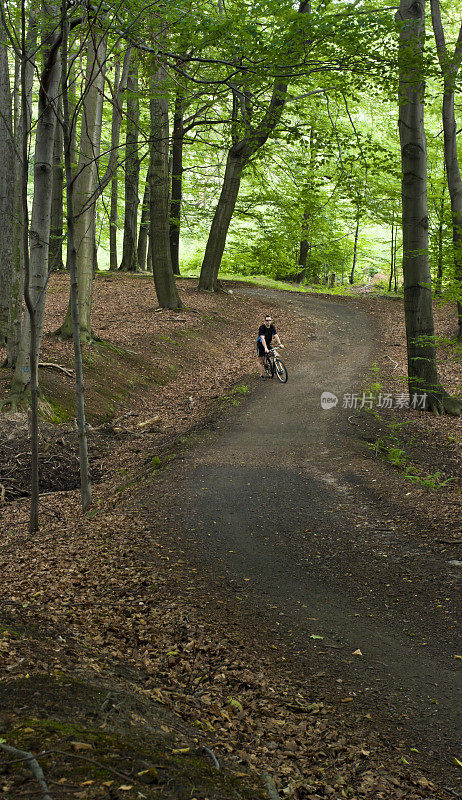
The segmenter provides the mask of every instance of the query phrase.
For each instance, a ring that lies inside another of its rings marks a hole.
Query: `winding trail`
[[[188,562],[209,573],[224,596],[233,595],[249,623],[245,635],[258,639],[273,642],[298,676],[325,675],[325,687],[332,701],[351,697],[356,708],[370,713],[390,736],[401,738],[450,773],[453,756],[460,756],[461,684],[454,655],[462,653],[458,630],[457,579],[444,557],[420,540],[418,520],[404,517],[399,495],[406,490],[393,474],[388,484],[357,444],[357,429],[347,421],[352,412],[341,408],[343,393],[357,391],[370,363],[376,335],[372,318],[345,304],[299,295],[276,297],[316,324],[316,336],[294,362],[288,349],[289,384],[266,381],[192,450],[175,477],[175,495],[182,499],[172,511],[181,529],[181,545]],[[321,409],[320,394],[327,389],[340,396],[339,406],[327,412]],[[245,294],[263,290],[241,289]]]

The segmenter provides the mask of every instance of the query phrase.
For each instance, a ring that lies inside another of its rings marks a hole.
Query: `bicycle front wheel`
[[[275,369],[276,375],[279,381],[283,383],[286,383],[288,379],[288,373],[286,368],[283,362],[278,358],[275,361]]]
[[[272,365],[270,358],[266,357],[264,360],[264,365],[265,371],[267,375],[270,379],[274,377],[274,373]]]

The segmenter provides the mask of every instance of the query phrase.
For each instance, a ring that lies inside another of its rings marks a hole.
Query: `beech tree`
[[[436,363],[435,338],[432,304],[432,283],[429,263],[428,240],[427,177],[427,150],[424,123],[424,80],[423,51],[425,40],[425,0],[401,0],[397,17],[399,29],[399,128],[402,169],[402,209],[404,300],[408,362],[408,379],[411,402],[414,395],[426,395],[426,408],[436,413],[446,412],[460,414],[462,407],[462,402],[449,396],[439,382]]]
[[[444,139],[444,153],[448,187],[451,204],[455,277],[459,283],[462,294],[462,181],[458,157],[457,136],[457,128],[455,112],[455,98],[456,84],[462,60],[462,23],[461,23],[457,40],[453,53],[449,52],[443,27],[439,0],[430,0],[431,14],[438,58],[443,78],[444,87],[443,91],[442,116]],[[458,338],[462,340],[462,301],[460,297],[457,303],[458,309]]]

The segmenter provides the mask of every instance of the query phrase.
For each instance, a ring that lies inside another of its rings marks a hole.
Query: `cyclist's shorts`
[[[265,350],[263,346],[260,341],[257,341],[257,352],[259,357],[263,357],[265,354]]]

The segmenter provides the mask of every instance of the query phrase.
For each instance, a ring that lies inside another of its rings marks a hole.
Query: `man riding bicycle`
[[[265,355],[269,353],[269,349],[273,338],[274,337],[278,346],[283,347],[281,343],[270,315],[266,315],[264,324],[260,325],[258,332],[257,346],[258,360],[258,369],[260,374],[260,378],[264,379],[266,377],[263,364]]]

